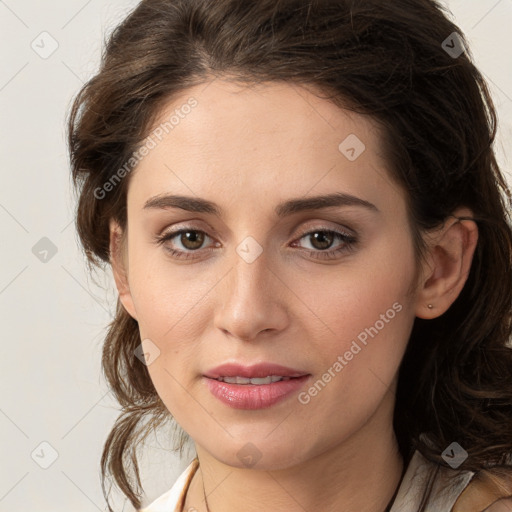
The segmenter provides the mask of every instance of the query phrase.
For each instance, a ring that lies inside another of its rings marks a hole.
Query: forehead
[[[260,194],[260,199],[265,201],[277,193],[281,198],[288,188],[290,195],[305,195],[311,190],[320,193],[330,193],[336,188],[374,202],[378,193],[386,194],[385,186],[397,191],[386,170],[386,164],[381,156],[381,140],[378,127],[371,119],[340,108],[331,102],[316,95],[314,89],[296,84],[273,82],[246,86],[224,80],[217,79],[184,90],[162,108],[146,140],[152,139],[154,146],[138,164],[131,178],[129,194],[139,205],[151,195],[166,192],[175,192],[204,197],[221,192],[228,202],[250,195]]]
[[[287,137],[290,143],[299,142],[306,148],[314,145],[326,138],[329,145],[332,139],[341,141],[346,131],[352,128],[361,139],[365,139],[376,146],[379,141],[378,127],[372,119],[339,107],[329,100],[316,96],[322,93],[311,86],[285,82],[267,82],[255,84],[242,84],[220,79],[215,79],[187,89],[167,102],[161,109],[152,131],[167,123],[166,136],[177,138],[181,136],[191,143],[198,140],[202,145],[215,144],[218,140],[238,142],[243,138],[257,140],[265,137],[269,149],[281,144]],[[193,100],[194,108],[188,108]],[[169,126],[170,119],[173,126]]]

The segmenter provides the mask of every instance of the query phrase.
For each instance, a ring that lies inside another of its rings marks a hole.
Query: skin
[[[205,511],[203,484],[211,512],[303,510],[382,512],[396,491],[404,468],[392,426],[397,373],[416,316],[431,319],[446,311],[461,291],[469,271],[478,236],[476,223],[449,218],[443,227],[425,237],[430,247],[424,262],[416,263],[406,209],[406,193],[392,180],[381,154],[381,137],[374,121],[339,108],[303,86],[274,82],[246,88],[219,78],[189,89],[165,105],[155,127],[193,96],[199,104],[141,161],[131,175],[127,201],[128,229],[124,234],[115,221],[111,222],[112,270],[123,306],[139,323],[141,340],[150,339],[161,353],[148,367],[155,389],[175,419],[194,441],[200,464],[189,488],[183,510]],[[307,390],[347,351],[360,332],[372,326],[397,302],[403,307],[308,404],[301,404],[295,395],[267,409],[248,411],[229,408],[208,392],[202,373],[228,360],[249,364],[268,360],[312,374]],[[374,204],[378,212],[354,205],[302,211],[278,219],[273,209],[283,201],[342,191]],[[224,210],[222,216],[173,208],[143,209],[148,198],[170,193],[208,199]],[[345,246],[343,240],[335,237],[323,245],[306,232],[328,229],[356,234],[357,244],[327,260],[310,256]],[[203,244],[177,236],[160,246],[152,240],[160,233],[185,227],[205,233]],[[367,148],[355,161],[350,161],[337,147],[350,134],[355,134]],[[262,247],[262,254],[250,264],[237,253],[236,247],[250,235]],[[250,441],[261,456],[255,467],[247,467],[236,455]],[[175,259],[165,247],[190,253],[191,259]],[[470,210],[461,207],[454,215],[472,215]]]
[[[512,498],[507,498],[509,499],[502,499],[498,501],[497,501],[488,508],[487,507],[486,512],[512,512]]]

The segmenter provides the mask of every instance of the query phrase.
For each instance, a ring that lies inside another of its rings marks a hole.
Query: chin
[[[225,465],[240,469],[253,469],[267,471],[281,470],[289,468],[303,462],[303,459],[294,447],[295,443],[291,443],[289,448],[282,445],[276,447],[274,443],[255,441],[239,442],[233,443],[234,448],[220,452],[216,450],[209,453]]]

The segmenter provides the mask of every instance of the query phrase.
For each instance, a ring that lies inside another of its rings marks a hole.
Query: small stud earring
[[[431,308],[432,310],[433,306],[432,304],[428,304],[428,306],[427,306],[430,310]]]

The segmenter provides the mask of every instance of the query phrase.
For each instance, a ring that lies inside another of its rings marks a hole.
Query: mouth
[[[230,384],[247,385],[251,384],[254,385],[263,385],[270,384],[276,382],[289,380],[293,378],[297,378],[299,377],[279,376],[273,375],[271,376],[250,378],[239,376],[230,377],[226,376],[215,379],[221,382],[225,382]]]
[[[215,379],[225,379],[229,378],[246,379],[254,379],[256,384],[258,383],[257,379],[270,379],[275,378],[276,380],[304,376],[307,372],[300,370],[269,362],[262,362],[249,366],[234,362],[228,362],[211,369],[204,374],[205,377]],[[248,382],[240,380],[240,385]]]
[[[213,378],[204,376],[204,381],[210,393],[222,403],[230,408],[251,410],[266,409],[298,393],[311,376],[310,374],[294,377],[274,375],[264,377],[250,378],[238,376],[228,376]]]

